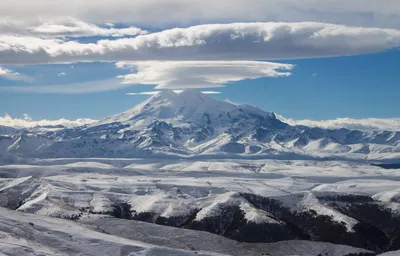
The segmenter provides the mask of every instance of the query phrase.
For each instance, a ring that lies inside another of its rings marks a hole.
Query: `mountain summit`
[[[274,113],[264,111],[251,105],[240,105],[218,100],[195,90],[187,90],[178,94],[168,89],[153,96],[136,106],[120,114],[115,115],[89,125],[76,128],[42,132],[34,131],[19,131],[0,137],[0,142],[4,149],[0,151],[1,157],[21,156],[26,157],[133,157],[156,156],[225,157],[276,157],[288,159],[295,158],[346,158],[362,160],[369,159],[400,159],[400,133],[385,131],[367,132],[345,129],[331,130],[301,126],[291,126],[277,119]]]
[[[138,128],[143,126],[154,120],[165,121],[176,125],[189,123],[203,126],[214,125],[220,126],[232,124],[232,122],[239,121],[243,118],[249,119],[250,117],[262,119],[276,119],[273,113],[263,111],[255,107],[247,105],[237,105],[223,101],[219,101],[212,97],[193,89],[182,91],[179,94],[169,90],[162,91],[129,110],[120,114],[107,118],[94,125],[110,123],[111,122],[119,122],[123,124],[128,124]]]

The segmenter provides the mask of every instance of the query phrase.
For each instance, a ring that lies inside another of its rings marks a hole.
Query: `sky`
[[[171,89],[178,90],[193,88],[213,94],[217,99],[254,105],[262,109],[275,112],[283,116],[287,122],[310,124],[311,120],[328,120],[318,126],[339,125],[345,121],[378,123],[393,129],[398,129],[400,102],[400,93],[398,65],[400,58],[400,1],[386,0],[384,4],[377,0],[329,0],[325,1],[259,0],[210,1],[186,0],[145,1],[109,0],[68,1],[60,0],[17,1],[2,0],[0,4],[0,114],[0,122],[43,120],[78,120],[100,119],[126,110],[141,102],[155,91]]]

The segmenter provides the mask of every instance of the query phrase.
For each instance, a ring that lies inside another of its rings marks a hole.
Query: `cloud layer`
[[[175,89],[202,88],[212,88],[223,87],[231,82],[235,82],[247,79],[253,79],[269,77],[283,77],[290,76],[294,65],[268,62],[250,61],[149,61],[145,62],[118,62],[114,65],[118,68],[124,69],[131,73],[119,76],[113,79],[75,83],[69,84],[38,86],[20,86],[12,85],[0,87],[0,91],[43,93],[57,93],[68,94],[91,93],[115,90],[140,84],[145,85],[155,85],[155,89]],[[59,78],[67,74],[63,72],[58,74]],[[206,91],[206,93],[213,93],[213,91]],[[147,94],[156,92],[144,92]]]
[[[338,129],[343,128],[368,131],[377,130],[400,131],[400,118],[386,118],[388,119],[380,118],[353,119],[351,118],[339,118],[332,120],[322,120],[318,121],[314,120],[296,120],[277,115],[277,118],[286,123],[293,125],[302,125],[312,127],[318,127],[326,129]]]
[[[176,28],[134,37],[111,40],[100,40],[94,43],[84,43],[76,41],[57,39],[46,39],[37,37],[4,35],[0,35],[0,64],[59,63],[86,61],[119,61],[196,60],[270,60],[337,56],[362,54],[382,51],[400,47],[400,30],[371,28],[351,27],[331,24],[307,22],[299,23],[240,23],[200,25],[187,28]]]
[[[100,37],[112,37],[135,36],[141,34],[145,34],[148,32],[133,26],[119,28],[115,28],[112,23],[108,23],[101,26],[82,21],[72,17],[58,17],[53,19],[35,20],[34,19],[28,20],[15,20],[4,17],[0,19],[0,34],[5,35],[29,36],[43,38],[61,38],[70,37],[70,38],[99,36]]]
[[[234,82],[246,79],[254,79],[264,77],[277,77],[288,76],[292,73],[286,71],[293,69],[293,65],[267,62],[247,61],[174,61],[172,62],[120,62],[116,63],[117,68],[134,69],[136,73],[120,76],[123,80],[123,84],[142,84],[157,85],[155,89],[173,89],[196,88],[208,88],[223,87],[226,83]]]
[[[92,123],[96,121],[96,120],[91,119],[87,118],[83,118],[74,120],[70,120],[63,118],[56,120],[39,120],[35,121],[30,118],[26,113],[23,118],[14,118],[7,114],[3,117],[0,117],[0,126],[5,126],[17,128],[33,128],[39,126],[53,126],[62,125],[69,128],[77,127],[83,125]]]
[[[152,26],[165,26],[165,24],[178,24],[185,25],[197,23],[268,21],[283,21],[288,22],[305,21],[328,22],[359,26],[400,28],[400,2],[396,0],[303,0],[205,0],[107,0],[88,0],[82,1],[60,0],[37,0],[33,1],[19,0],[1,0],[0,5],[0,17],[12,16],[19,20],[34,16],[45,17],[73,16],[83,20],[97,23],[105,20],[110,21],[116,20],[127,23],[143,25],[147,27]]]
[[[120,89],[129,86],[125,84],[121,84],[120,79],[112,78],[113,79],[101,80],[96,80],[83,82],[62,84],[45,85],[23,86],[17,86],[13,85],[5,86],[0,86],[0,92],[6,91],[7,92],[15,92],[32,93],[47,94],[45,93],[54,94],[77,94],[92,93],[110,91]]]

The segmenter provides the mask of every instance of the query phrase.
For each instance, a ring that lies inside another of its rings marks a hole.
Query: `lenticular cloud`
[[[157,62],[152,61],[150,62],[119,62],[115,65],[120,68],[133,69],[136,73],[119,76],[122,80],[124,84],[142,84],[157,85],[155,89],[174,89],[197,88],[207,88],[222,87],[227,83],[240,81],[246,79],[255,79],[265,77],[282,77],[292,75],[288,71],[292,69],[294,65],[268,62],[248,61],[187,61]]]
[[[288,23],[246,23],[214,24],[194,26],[187,28],[177,28],[126,38],[101,40],[91,43],[84,43],[68,39],[35,37],[31,35],[0,35],[0,64],[55,63],[90,61],[158,61],[223,60],[268,60],[354,55],[382,51],[400,46],[400,30],[389,29],[352,27],[340,25],[310,22]]]

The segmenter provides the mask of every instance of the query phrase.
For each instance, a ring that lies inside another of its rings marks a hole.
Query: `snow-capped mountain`
[[[12,129],[1,129],[3,135],[0,139],[2,157],[22,156],[27,157],[131,157],[155,155],[159,156],[222,157],[268,157],[289,159],[294,158],[317,158],[326,157],[376,160],[387,160],[400,158],[400,132],[384,131],[369,132],[345,129],[331,130],[301,126],[291,126],[279,120],[274,114],[249,105],[240,105],[218,100],[194,90],[187,90],[179,94],[168,90],[155,95],[129,110],[88,125],[70,129],[33,129],[19,133]]]

